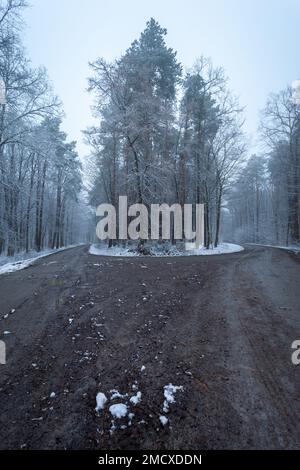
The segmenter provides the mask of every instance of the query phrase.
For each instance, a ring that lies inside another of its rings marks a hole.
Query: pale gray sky
[[[211,56],[215,66],[223,66],[230,79],[230,87],[240,98],[241,104],[246,106],[246,130],[255,137],[259,117],[258,112],[264,105],[268,94],[278,90],[300,77],[299,62],[299,38],[300,0],[122,0],[30,0],[31,4],[25,15],[27,26],[25,33],[25,45],[34,65],[45,65],[47,69],[55,91],[63,102],[66,115],[63,126],[70,139],[78,141],[78,149],[81,156],[89,152],[82,141],[81,130],[92,123],[90,107],[91,100],[87,93],[88,61],[93,61],[100,55],[110,61],[124,52],[145,27],[146,21],[152,16],[168,30],[167,43],[178,52],[178,57],[184,67],[190,67],[199,55]]]

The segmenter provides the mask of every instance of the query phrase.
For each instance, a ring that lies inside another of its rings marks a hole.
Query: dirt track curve
[[[87,247],[77,247],[46,257],[25,270],[0,276],[0,338],[7,343],[7,365],[0,365],[0,449],[214,449],[300,448],[300,367],[291,363],[291,343],[300,337],[300,257],[282,250],[262,247],[246,247],[244,252],[216,256],[165,258],[129,258],[90,256]],[[127,403],[128,411],[135,415],[112,422],[109,405],[120,402]],[[170,383],[184,388],[177,391],[168,413],[163,413],[164,387]],[[109,400],[100,414],[95,413],[95,399],[98,392],[104,392]],[[141,401],[135,405],[129,400],[137,391],[141,391]],[[113,389],[127,396],[110,399]],[[170,421],[163,427],[158,418],[164,414]]]

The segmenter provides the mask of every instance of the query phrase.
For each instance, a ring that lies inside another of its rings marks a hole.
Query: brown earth
[[[0,449],[200,449],[298,449],[300,430],[300,368],[291,363],[291,343],[300,337],[300,256],[281,250],[262,247],[246,247],[244,252],[216,256],[164,258],[127,258],[95,256],[88,254],[88,247],[79,247],[54,254],[38,261],[26,270],[0,276],[0,338],[7,343],[7,365],[0,365]],[[114,421],[116,429],[111,433],[112,421],[109,405],[123,402],[134,415],[130,426],[128,417]],[[95,413],[96,394],[103,391],[109,399],[113,388],[129,396],[110,400],[99,414]],[[164,386],[170,383],[183,387],[183,391],[178,390],[167,414],[163,412]],[[128,400],[139,390],[142,395],[140,404],[134,405]],[[162,426],[158,418],[163,414],[169,418],[168,425]]]

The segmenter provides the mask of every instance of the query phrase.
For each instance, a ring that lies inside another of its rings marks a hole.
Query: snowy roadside
[[[290,251],[294,252],[295,253],[300,253],[300,246],[290,245],[292,246],[282,246],[266,244],[252,243],[246,243],[246,245],[255,246],[260,246],[274,248]]]
[[[204,248],[198,249],[193,248],[191,243],[186,250],[181,251],[174,247],[170,249],[168,253],[162,252],[158,246],[153,246],[150,251],[150,256],[159,257],[186,256],[213,255],[226,254],[238,252],[245,250],[242,246],[236,244],[228,243],[220,243],[217,248],[212,248],[208,249]],[[132,249],[125,247],[113,247],[109,248],[105,245],[99,246],[92,244],[89,249],[89,253],[93,255],[110,256],[121,256],[125,257],[134,256],[139,256],[143,257],[144,255],[140,254]]]
[[[94,244],[92,244],[89,249],[89,253],[93,255],[112,256],[138,256],[137,254],[132,251],[131,252],[129,248],[117,247],[117,246],[109,248],[105,245],[106,246],[97,246]]]
[[[32,265],[36,261],[40,259],[48,256],[55,253],[79,246],[82,244],[75,245],[71,245],[57,249],[52,249],[46,250],[37,254],[37,252],[31,252],[31,257],[29,253],[23,255],[27,258],[20,258],[14,261],[6,263],[1,265],[1,256],[0,259],[0,275],[10,273],[24,269]],[[8,257],[2,258],[5,260],[9,259]],[[18,256],[22,257],[22,255]]]
[[[204,248],[198,249],[199,250],[195,249],[188,250],[182,254],[184,256],[188,254],[191,255],[208,255],[227,254],[232,253],[239,252],[244,250],[244,247],[240,245],[231,243],[220,243],[215,249],[215,247],[208,249]]]

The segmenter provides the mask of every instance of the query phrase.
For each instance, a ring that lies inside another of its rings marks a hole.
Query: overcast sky
[[[101,56],[108,60],[118,58],[145,27],[146,21],[152,16],[168,31],[167,44],[178,52],[178,58],[186,69],[201,55],[210,56],[215,66],[222,66],[230,79],[230,87],[240,98],[240,103],[246,107],[246,130],[255,138],[259,117],[259,111],[264,105],[268,94],[279,90],[300,77],[299,36],[300,12],[300,0],[113,0],[30,0],[31,6],[25,13],[27,28],[24,34],[26,47],[34,65],[46,66],[55,91],[63,102],[66,115],[64,127],[70,139],[78,141],[78,149],[82,158],[89,151],[82,142],[81,130],[92,123],[90,108],[91,100],[86,91],[89,72],[88,63]]]

